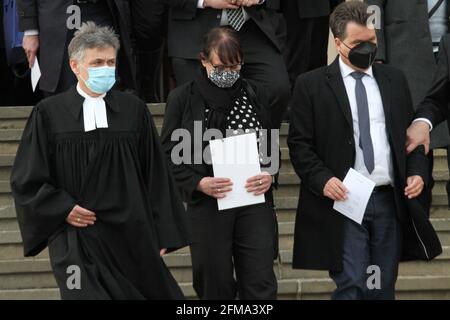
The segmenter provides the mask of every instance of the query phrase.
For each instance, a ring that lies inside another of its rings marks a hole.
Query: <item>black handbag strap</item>
[[[438,1],[430,11],[428,15],[429,20],[436,12],[445,0],[438,0]]]

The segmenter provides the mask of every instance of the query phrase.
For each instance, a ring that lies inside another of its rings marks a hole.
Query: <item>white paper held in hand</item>
[[[35,92],[36,88],[41,76],[41,72],[37,56],[35,59],[35,61],[33,66],[31,69],[31,80],[33,92]]]
[[[261,170],[257,145],[256,133],[249,133],[230,137],[222,139],[211,140],[209,143],[211,153],[214,177],[227,178],[231,179],[233,183],[231,192],[226,193],[226,197],[222,199],[218,199],[218,205],[219,211],[239,207],[261,203],[265,203],[265,195],[256,196],[252,193],[247,192],[245,186],[247,179],[261,173]]]
[[[362,223],[364,215],[368,202],[375,187],[375,183],[355,170],[351,168],[344,179],[343,183],[348,190],[347,200],[343,201],[335,201],[334,204],[333,209],[339,212],[359,224]]]

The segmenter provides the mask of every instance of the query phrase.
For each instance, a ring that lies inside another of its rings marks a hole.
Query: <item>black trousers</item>
[[[277,224],[272,202],[227,210],[219,212],[217,208],[217,200],[208,198],[195,205],[188,205],[188,214],[191,220],[193,240],[191,246],[191,251],[193,270],[193,286],[199,298],[207,300],[232,300],[238,298],[244,300],[255,300],[276,299],[277,293],[277,283],[273,264],[277,233],[276,228]],[[235,270],[236,279],[232,276]]]
[[[308,71],[327,65],[328,59],[329,20],[329,16],[310,18],[301,18],[291,17],[291,13],[285,13],[287,28],[287,41],[284,55],[288,71],[291,87],[293,87],[298,76]]]
[[[270,100],[270,104],[272,115],[273,126],[279,129],[290,98],[290,91],[289,80],[284,60],[282,55],[253,21],[250,20],[245,23],[243,27],[239,32],[240,39],[244,55],[244,65],[242,69],[242,77],[257,81],[266,87]],[[192,81],[201,65],[198,59],[188,59],[172,57],[172,64],[175,74],[177,86]]]

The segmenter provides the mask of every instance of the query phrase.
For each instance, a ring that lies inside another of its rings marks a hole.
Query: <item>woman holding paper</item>
[[[252,82],[242,79],[240,72],[244,60],[237,33],[230,28],[220,27],[211,30],[205,37],[204,48],[200,54],[201,66],[195,80],[179,87],[171,92],[168,100],[162,132],[162,142],[171,164],[177,182],[187,203],[187,209],[191,219],[193,238],[191,248],[194,287],[200,299],[252,299],[276,299],[277,283],[273,268],[273,261],[277,253],[277,223],[273,203],[272,188],[273,176],[278,170],[278,166],[271,172],[264,171],[247,179],[245,185],[246,192],[265,196],[265,202],[219,211],[218,201],[227,197],[234,188],[238,188],[229,177],[214,177],[212,165],[203,155],[208,155],[208,139],[204,142],[203,135],[209,130],[222,133],[238,134],[255,132],[262,162],[272,167],[273,163],[264,162],[273,154],[278,160],[279,149],[276,145],[276,152],[267,152],[263,149],[271,150],[271,135],[264,132],[272,129],[268,101],[263,88]],[[181,143],[174,137],[183,132],[189,134],[188,144],[184,138]],[[186,149],[178,147],[184,142]],[[268,148],[261,148],[262,144],[267,144]],[[234,280],[233,271],[237,274]],[[198,134],[199,126],[202,134]]]

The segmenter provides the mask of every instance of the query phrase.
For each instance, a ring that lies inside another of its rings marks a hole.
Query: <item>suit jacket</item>
[[[291,118],[288,144],[293,167],[301,179],[301,188],[297,212],[294,241],[294,250],[293,267],[298,268],[333,270],[338,271],[342,270],[343,225],[345,217],[332,209],[334,202],[323,195],[323,189],[327,181],[334,176],[343,180],[349,169],[354,166],[355,156],[355,147],[351,109],[337,59],[332,65],[301,75],[297,80],[291,105]],[[407,157],[405,151],[406,131],[414,115],[408,85],[402,72],[389,66],[374,64],[373,71],[381,93],[386,120],[386,128],[393,157],[395,186],[394,190],[397,214],[404,227],[405,238],[409,240],[404,243],[404,259],[418,258],[429,259],[440,253],[441,247],[438,239],[419,200],[407,200],[403,191],[406,184],[406,177],[419,174],[427,184],[428,178],[428,163],[422,146]],[[420,221],[422,234],[417,235],[412,226],[412,216],[416,225]]]
[[[169,19],[168,42],[168,46],[169,56],[188,59],[197,59],[202,47],[203,37],[210,29],[220,26],[221,14],[222,10],[208,8],[204,9],[197,9],[197,0],[165,0],[170,7]],[[281,52],[282,48],[282,37],[284,36],[283,21],[280,16],[276,11],[279,6],[277,2],[272,2],[269,0],[265,3],[245,9],[250,17],[268,38],[275,47]]]
[[[345,0],[323,0],[319,1],[315,0],[281,0],[281,6],[283,11],[290,16],[296,16],[301,19],[304,18],[314,18],[318,17],[329,16],[336,6]]]
[[[40,31],[40,64],[43,72],[40,81],[40,88],[45,91],[54,92],[57,87],[60,75],[65,50],[67,50],[67,34],[68,30],[66,26],[67,15],[66,11],[69,6],[75,3],[73,0],[61,0],[57,1],[45,0],[18,0],[19,24],[21,31],[36,29]],[[114,27],[120,36],[121,44],[121,49],[118,56],[118,74],[122,85],[127,88],[132,89],[136,89],[135,77],[136,69],[132,52],[130,10],[127,0],[106,0],[114,19]]]
[[[427,0],[416,0],[413,4],[408,0],[364,0],[368,5],[377,5],[381,10],[381,28],[377,30],[378,48],[377,59],[393,65],[404,72],[408,80],[412,93],[415,106],[423,99],[431,83],[436,67],[436,63],[433,51],[428,15],[429,9],[427,4]]]
[[[0,9],[0,50],[2,50],[2,52],[5,48],[4,28],[3,23],[3,9],[4,8]]]
[[[431,88],[428,91],[425,98],[419,106],[416,113],[416,118],[420,117],[429,119],[433,124],[434,127],[446,120],[450,119],[449,105],[450,101],[450,35],[446,35],[441,41],[437,68]]]
[[[171,140],[172,133],[177,129],[183,128],[188,130],[191,138],[191,150],[190,159],[203,159],[203,148],[201,148],[201,154],[196,154],[196,148],[194,148],[194,138],[196,138],[196,133],[194,127],[194,121],[199,121],[203,124],[206,103],[200,93],[194,81],[180,86],[171,91],[169,95],[161,134],[161,139],[163,147],[168,157],[177,183],[180,189],[184,201],[190,204],[196,203],[208,197],[208,196],[196,190],[198,184],[203,177],[213,176],[212,167],[204,162],[197,164],[183,164],[177,165],[172,162],[171,155],[172,149],[180,142]],[[270,120],[270,112],[269,101],[264,88],[252,81],[246,80],[254,91],[254,97],[247,91],[250,101],[255,100],[251,103],[257,108],[255,112],[260,116],[263,128],[268,129],[274,129]],[[269,133],[268,140],[270,146],[271,138]]]

